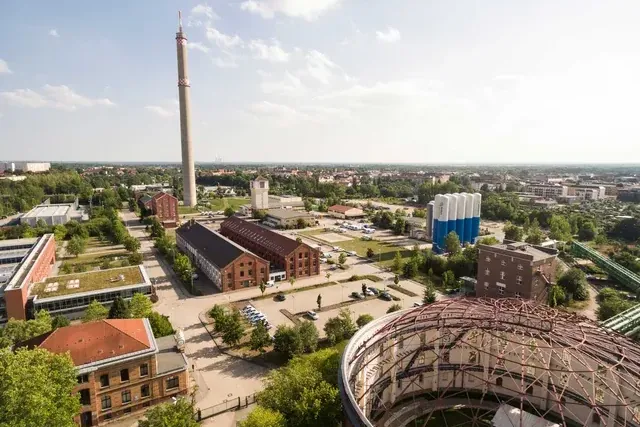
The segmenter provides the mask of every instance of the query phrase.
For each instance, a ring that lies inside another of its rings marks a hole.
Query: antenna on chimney
[[[182,32],[183,30],[182,22],[181,11],[178,12],[179,20],[179,32]]]

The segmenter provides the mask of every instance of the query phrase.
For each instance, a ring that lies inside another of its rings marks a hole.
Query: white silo
[[[461,243],[465,242],[464,241],[464,224],[466,201],[466,193],[461,193],[456,196],[457,200],[457,204],[456,227],[456,232]]]
[[[451,232],[456,230],[457,205],[457,194],[448,194],[445,196],[449,199],[448,214],[448,221],[447,234]]]
[[[481,200],[482,196],[480,193],[473,193],[474,201],[473,209],[472,228],[472,242],[476,242],[475,241],[479,235],[480,225],[481,204]]]
[[[465,196],[465,204],[464,227],[464,243],[472,243],[472,224],[474,201],[474,195],[468,192]]]

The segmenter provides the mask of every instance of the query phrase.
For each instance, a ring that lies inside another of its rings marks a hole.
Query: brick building
[[[230,217],[221,224],[220,233],[226,237],[251,251],[269,262],[272,273],[277,270],[286,271],[286,279],[293,277],[298,278],[318,275],[320,272],[319,251],[304,243],[298,242],[275,232],[236,217]]]
[[[193,220],[184,224],[176,230],[176,241],[178,248],[189,256],[193,263],[222,291],[229,291],[258,285],[269,280],[269,262],[263,259],[217,232],[212,230]]]
[[[476,296],[496,298],[507,297],[518,297],[542,301],[546,301],[547,294],[549,285],[555,282],[557,258],[557,250],[537,247],[521,242],[515,242],[506,244],[488,245],[479,244],[478,269],[476,288]]]
[[[147,319],[109,319],[94,322],[63,327],[21,343],[18,347],[43,348],[54,353],[69,353],[77,369],[78,383],[76,390],[80,397],[82,408],[75,421],[82,427],[98,425],[104,422],[139,411],[142,411],[151,406],[188,393],[188,363],[185,355],[177,350],[175,338],[171,336],[155,339]]]
[[[159,192],[152,197],[151,204],[151,208],[153,215],[156,215],[162,224],[169,223],[177,224],[179,218],[178,209],[178,199],[172,195],[163,192]]]
[[[56,259],[56,246],[53,234],[46,234],[39,238],[7,240],[0,242],[0,324],[11,318],[22,320],[26,319],[26,308],[30,288],[33,284],[42,280],[50,274]]]

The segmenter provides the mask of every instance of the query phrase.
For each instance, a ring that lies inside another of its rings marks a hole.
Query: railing
[[[199,421],[227,412],[245,408],[256,403],[256,393],[252,394],[252,395],[230,399],[210,407],[206,408],[198,409],[196,413],[196,420]]]

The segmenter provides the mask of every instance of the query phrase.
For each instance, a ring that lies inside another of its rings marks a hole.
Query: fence
[[[252,394],[252,395],[230,399],[223,402],[207,408],[198,409],[196,415],[196,420],[199,421],[215,416],[228,411],[233,411],[245,408],[256,403],[256,394]]]

